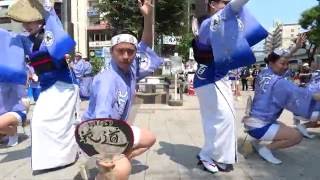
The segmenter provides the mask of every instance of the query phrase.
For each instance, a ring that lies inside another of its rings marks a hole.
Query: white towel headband
[[[137,48],[138,42],[137,38],[132,35],[128,34],[120,34],[118,35],[117,35],[113,37],[112,36],[111,43],[112,47],[120,43],[130,43],[136,46]]]

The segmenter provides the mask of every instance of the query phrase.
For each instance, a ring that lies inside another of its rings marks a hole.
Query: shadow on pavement
[[[8,141],[7,137],[2,137],[0,141],[0,149],[2,149],[11,148],[6,146],[6,145]],[[19,138],[18,139],[19,144],[18,145],[23,142],[29,138],[29,136],[23,133],[18,133]],[[5,139],[7,140],[2,140]]]
[[[14,161],[23,159],[28,158],[30,157],[31,153],[31,146],[29,146],[24,149],[18,150],[9,151],[4,153],[0,153],[0,155],[6,155],[6,157],[1,160],[0,163],[4,163]],[[7,147],[10,148],[15,148],[13,147]]]
[[[132,163],[132,170],[131,174],[134,175],[132,174],[137,174],[143,171],[145,171],[150,167],[148,166],[147,166],[141,163],[140,161],[136,160],[132,160],[131,165]]]
[[[199,152],[200,152],[200,148],[198,147],[188,145],[180,144],[172,144],[167,142],[161,141],[159,143],[161,147],[160,148],[157,152],[159,155],[164,154],[165,154],[170,157],[171,160],[189,169],[193,169],[193,168],[197,167],[197,165],[198,161],[196,157]]]
[[[319,166],[320,153],[319,152],[320,144],[319,133],[312,133],[317,135],[315,139],[305,139],[299,144],[292,147],[286,149],[282,149],[273,151],[274,156],[280,159],[283,163],[279,165],[274,165],[269,163],[262,159],[250,145],[248,139],[247,139],[245,144],[243,145],[244,138],[238,138],[238,152],[245,158],[240,160],[239,164],[242,170],[246,172],[252,179],[288,179],[292,180],[311,179],[320,179],[320,176],[318,168]]]

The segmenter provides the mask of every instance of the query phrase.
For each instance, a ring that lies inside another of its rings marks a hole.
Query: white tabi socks
[[[282,162],[282,161],[273,156],[273,155],[270,149],[269,149],[265,146],[261,146],[258,142],[260,141],[251,141],[252,144],[255,149],[262,158],[268,162],[272,163],[273,164],[281,164]]]

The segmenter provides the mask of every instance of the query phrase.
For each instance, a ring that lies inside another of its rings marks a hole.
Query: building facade
[[[88,9],[87,13],[88,19],[88,26],[87,30],[88,40],[88,48],[90,56],[101,57],[101,58],[110,59],[110,54],[111,40],[110,42],[112,35],[110,29],[110,25],[107,21],[103,20],[103,15],[100,14],[97,8],[98,0],[88,0]]]
[[[287,24],[275,23],[274,27],[269,31],[269,35],[265,40],[264,48],[266,52],[266,53],[270,53],[272,51],[277,48],[283,48],[288,49],[292,47],[295,43],[294,44],[294,39],[296,39],[301,30],[301,26],[298,24]]]
[[[98,10],[97,7],[99,0],[72,0],[71,11],[72,20],[74,33],[74,38],[77,43],[76,51],[82,53],[83,57],[100,57],[104,58],[106,53],[111,45],[110,38],[111,40],[111,34],[109,30],[110,26],[107,22],[102,20],[101,15]]]
[[[16,32],[23,32],[23,29],[21,24],[14,21],[7,17],[6,14],[9,7],[14,1],[12,0],[0,0],[0,28],[7,29],[5,30]]]
[[[298,24],[283,24],[282,26],[281,47],[285,48],[289,48],[293,46],[295,44],[293,40],[296,39],[298,34],[299,34],[301,30],[301,26]]]
[[[7,29],[5,30],[16,32],[23,32],[24,30],[21,24],[22,23],[18,23],[12,20],[6,16],[7,11],[10,6],[11,5],[16,1],[14,0],[0,0],[0,28]],[[62,0],[55,0],[55,9],[59,18],[62,18],[62,11],[63,13],[62,6]]]

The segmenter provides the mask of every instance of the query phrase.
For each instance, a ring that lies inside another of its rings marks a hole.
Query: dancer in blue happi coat
[[[194,85],[199,101],[205,139],[205,142],[198,156],[201,163],[205,169],[213,173],[220,171],[228,171],[233,169],[233,165],[236,161],[236,140],[234,122],[236,120],[233,100],[233,96],[227,75],[229,71],[244,66],[252,65],[256,60],[250,47],[264,39],[267,35],[267,31],[255,20],[243,6],[249,1],[247,0],[235,0],[231,1],[221,0],[209,0],[208,7],[211,15],[202,22],[196,38],[193,42],[195,58],[199,64],[198,69],[195,76]]]
[[[49,0],[45,0],[42,5],[38,0],[18,0],[9,9],[7,14],[12,19],[18,22],[20,21],[28,34],[18,34],[10,33],[2,29],[0,31],[0,45],[2,49],[0,52],[0,78],[1,82],[9,82],[23,84],[26,82],[26,72],[24,60],[27,55],[30,60],[30,64],[34,69],[39,79],[41,87],[41,92],[38,100],[33,112],[33,117],[31,123],[31,137],[32,146],[31,150],[32,166],[32,170],[38,170],[49,169],[67,165],[72,163],[76,160],[78,149],[75,140],[74,135],[76,116],[76,103],[78,102],[79,88],[73,84],[70,71],[63,56],[74,48],[75,44],[74,40],[64,31],[61,23],[53,8],[53,4]],[[24,72],[21,72],[22,68]]]
[[[316,78],[305,88],[299,87],[292,82],[286,79],[285,75],[288,69],[288,57],[293,53],[286,50],[278,49],[269,54],[267,58],[268,68],[263,70],[257,77],[255,94],[249,116],[244,118],[245,127],[248,131],[249,135],[256,139],[252,142],[257,151],[260,156],[269,162],[275,164],[280,164],[282,161],[274,157],[271,151],[273,150],[291,147],[297,144],[302,140],[301,129],[298,125],[297,129],[285,125],[277,121],[284,109],[286,109],[297,116],[302,117],[308,121],[319,121],[320,104],[319,100],[320,86],[320,80]],[[272,141],[271,143],[265,146],[260,144],[260,141]]]
[[[9,136],[8,137],[8,141],[7,146],[14,146],[18,144],[17,126],[23,122],[26,118],[26,108],[23,103],[22,99],[25,95],[25,87],[26,86],[13,83],[2,83],[1,81],[0,86],[0,134]]]
[[[92,68],[91,63],[82,58],[82,54],[78,52],[77,52],[75,56],[75,60],[70,64],[70,66],[74,73],[76,77],[76,80],[79,85],[80,89],[80,97],[83,99],[88,99],[90,95],[90,91],[93,78],[92,73]]]
[[[80,97],[83,99],[89,99],[91,90],[91,86],[93,81],[93,76],[92,67],[91,63],[87,60],[85,60],[84,65],[84,70],[82,78],[81,78],[79,83],[80,89]]]
[[[98,118],[110,118],[127,122],[134,98],[135,97],[137,81],[153,73],[164,62],[150,47],[153,41],[152,28],[152,7],[151,0],[145,0],[143,4],[140,0],[139,2],[141,12],[144,17],[144,28],[142,38],[139,43],[137,39],[133,34],[128,31],[123,31],[117,32],[115,36],[112,37],[111,44],[112,44],[111,51],[112,58],[110,66],[95,77],[93,83],[89,106],[83,117],[84,120],[88,120]],[[146,129],[141,129],[135,126],[131,126],[133,131],[134,139],[134,143],[132,151],[119,161],[114,161],[115,167],[116,177],[126,177],[130,174],[131,166],[129,160],[147,151],[155,142],[155,137],[153,133]],[[100,162],[100,165],[104,166],[103,162]]]
[[[20,36],[14,34],[2,29],[0,29],[0,70],[0,134],[9,136],[8,146],[15,146],[18,142],[17,127],[22,121],[26,119],[26,109],[20,99],[24,96],[25,85],[27,81],[27,71],[25,63],[25,56],[23,48],[23,44]]]

